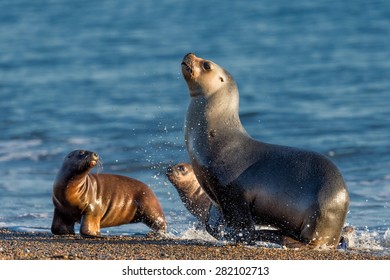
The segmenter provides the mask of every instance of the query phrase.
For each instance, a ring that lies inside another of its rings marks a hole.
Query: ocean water
[[[53,208],[51,200],[52,183],[65,155],[75,149],[86,149],[98,152],[102,158],[103,168],[93,171],[121,174],[136,178],[150,185],[164,208],[170,233],[180,238],[208,238],[194,228],[195,220],[183,206],[175,190],[164,175],[167,165],[188,160],[183,139],[183,120],[189,101],[189,94],[180,69],[181,58],[189,52],[214,61],[228,70],[235,78],[240,91],[240,115],[245,128],[254,138],[267,142],[310,149],[329,156],[341,170],[350,191],[351,201],[346,223],[356,228],[355,248],[390,255],[390,47],[390,1],[363,1],[310,0],[296,1],[227,1],[223,2],[170,0],[166,1],[143,1],[1,0],[0,8],[0,227],[28,231],[50,231]],[[103,234],[145,234],[149,229],[141,224],[102,229]]]

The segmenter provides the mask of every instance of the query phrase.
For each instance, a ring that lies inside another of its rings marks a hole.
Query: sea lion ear
[[[224,82],[224,80],[222,76],[220,76],[220,81],[223,82]]]

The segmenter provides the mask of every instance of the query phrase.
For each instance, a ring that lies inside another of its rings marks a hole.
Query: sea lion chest
[[[243,171],[256,162],[259,155],[260,147],[257,152],[250,152],[253,148],[259,146],[246,132],[242,127],[238,117],[235,114],[226,116],[222,113],[218,117],[212,116],[214,112],[204,108],[195,102],[191,102],[187,113],[185,125],[185,143],[197,178],[203,187],[209,185],[209,188],[216,188],[216,186],[226,186],[237,178]]]

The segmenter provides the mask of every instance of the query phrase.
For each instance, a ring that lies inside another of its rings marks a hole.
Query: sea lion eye
[[[207,61],[203,63],[203,69],[209,71],[213,69],[213,67],[211,63]]]
[[[224,82],[224,81],[223,77],[220,77],[220,81],[223,82]]]
[[[178,166],[178,170],[181,172],[185,172],[186,170],[186,169],[183,165],[179,165],[181,166]]]

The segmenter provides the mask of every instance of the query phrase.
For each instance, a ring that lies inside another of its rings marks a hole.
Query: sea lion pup
[[[68,154],[64,160],[55,180],[53,187],[53,193],[52,197],[54,206],[54,215],[51,229],[52,233],[57,235],[70,234],[74,234],[74,226],[76,222],[80,223],[80,235],[87,237],[96,237],[100,236],[100,228],[122,225],[122,224],[142,222],[154,231],[162,233],[166,231],[166,222],[161,205],[152,190],[145,184],[137,180],[124,176],[109,174],[89,174],[90,170],[95,167],[99,160],[98,154],[93,152],[82,150],[76,150]]]
[[[204,191],[200,185],[194,173],[191,165],[187,163],[180,163],[173,166],[168,167],[166,171],[166,175],[178,192],[180,198],[187,209],[192,215],[196,217],[200,224],[205,227],[208,233],[217,239],[223,238],[223,221],[221,212]]]
[[[211,200],[201,187],[194,173],[191,165],[187,163],[180,163],[173,166],[167,168],[166,174],[168,178],[178,192],[180,198],[187,209],[190,213],[198,219],[202,224],[206,224],[208,220],[210,209],[212,205],[212,201]]]
[[[228,236],[233,240],[239,242],[253,242],[255,224],[268,224],[280,229],[286,237],[293,238],[302,245],[308,245],[312,248],[325,246],[336,248],[349,206],[349,195],[342,176],[334,164],[324,156],[314,152],[256,141],[248,135],[241,123],[238,112],[239,94],[234,78],[224,69],[211,61],[196,57],[193,53],[189,53],[182,59],[182,71],[190,93],[191,99],[186,115],[184,133],[186,147],[196,176],[201,186],[209,196],[221,209]]]

